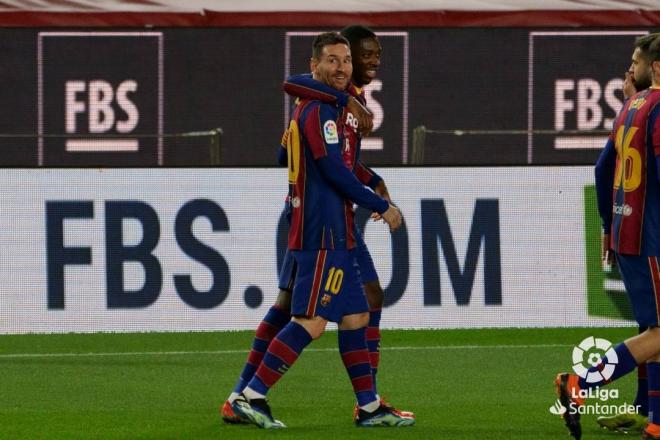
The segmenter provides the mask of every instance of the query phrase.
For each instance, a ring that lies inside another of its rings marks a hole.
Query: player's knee
[[[654,326],[647,329],[645,333],[652,342],[655,349],[655,354],[650,357],[646,362],[660,363],[660,328]]]
[[[316,325],[308,329],[308,332],[313,340],[319,339],[321,337],[324,332],[325,328],[325,326]]]
[[[303,327],[309,334],[312,339],[318,339],[324,332],[327,321],[317,316],[312,318],[302,317],[293,317],[293,321],[297,323]]]
[[[371,309],[378,309],[382,308],[384,301],[384,292],[378,280],[377,280],[364,284],[365,293],[366,293],[367,300]]]
[[[344,316],[341,321],[339,325],[339,329],[344,330],[353,330],[365,327],[367,327],[369,320],[369,315],[367,311],[363,313],[353,314]]]
[[[655,326],[652,326],[648,327],[644,333],[645,333],[648,335],[652,335],[655,337],[660,337],[660,327]]]
[[[654,362],[658,362],[660,359],[660,327],[655,326],[651,326],[643,333],[639,337],[644,339],[643,340],[647,341],[646,344],[650,344],[656,349],[657,353],[652,360]]]
[[[290,310],[291,308],[291,299],[292,295],[291,292],[290,292],[286,290],[280,289],[275,304],[277,307],[283,310]]]

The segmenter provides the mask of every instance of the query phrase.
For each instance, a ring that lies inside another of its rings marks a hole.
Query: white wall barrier
[[[3,190],[3,208],[0,214],[0,333],[55,332],[223,330],[254,328],[277,295],[278,228],[287,184],[283,169],[7,169],[0,171],[0,186]],[[587,300],[587,259],[585,255],[585,187],[593,183],[591,167],[522,167],[518,168],[415,168],[381,169],[393,197],[404,214],[406,227],[391,237],[385,224],[368,222],[364,233],[388,296],[382,324],[388,328],[421,328],[628,325],[626,320],[589,316]]]

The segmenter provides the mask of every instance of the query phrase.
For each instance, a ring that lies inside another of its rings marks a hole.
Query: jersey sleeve
[[[278,164],[284,167],[288,166],[288,160],[287,147],[289,132],[288,130],[285,130],[282,136],[279,149],[278,150]]]
[[[649,127],[652,131],[650,138],[652,139],[654,156],[655,158],[656,170],[657,182],[660,183],[660,105],[656,105],[656,106],[650,114]]]
[[[614,142],[609,138],[605,146],[598,159],[595,168],[595,178],[598,208],[602,223],[603,229],[605,233],[609,233],[612,222],[612,194],[616,161],[616,152]]]
[[[389,203],[365,187],[345,165],[341,156],[341,144],[336,123],[337,114],[336,109],[328,105],[321,104],[311,108],[304,123],[303,133],[313,156],[325,180],[329,182],[332,187],[344,197],[365,208],[383,214],[389,207]]]
[[[282,145],[280,145],[278,155],[278,164],[283,167],[287,167],[288,165],[288,159],[287,150],[286,146]]]
[[[328,145],[339,145],[339,136],[336,121],[336,113],[331,111],[328,107],[318,102],[309,105],[309,109],[303,121],[301,129],[309,147],[315,160],[328,155]]]
[[[360,161],[356,164],[355,174],[359,181],[374,190],[382,180],[384,179]]]
[[[348,93],[335,89],[323,83],[313,79],[310,73],[289,76],[283,84],[283,90],[288,94],[297,98],[315,100],[333,104],[337,104],[343,108],[347,105],[349,97]]]

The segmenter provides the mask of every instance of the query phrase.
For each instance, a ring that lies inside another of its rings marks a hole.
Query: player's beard
[[[635,89],[639,92],[640,91],[648,89],[652,84],[652,72],[647,72],[646,74],[642,75],[639,79],[633,76]]]
[[[345,90],[348,86],[350,79],[349,77],[344,74],[340,75],[333,75],[331,78],[331,83],[333,87],[339,90]]]

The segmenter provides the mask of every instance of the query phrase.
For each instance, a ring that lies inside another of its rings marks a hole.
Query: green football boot
[[[597,418],[597,423],[602,427],[611,431],[626,433],[641,433],[648,423],[648,418],[642,415],[634,413],[623,413],[612,416],[601,416]]]
[[[240,418],[261,428],[268,429],[277,429],[286,427],[282,422],[273,418],[271,411],[266,399],[253,399],[249,400],[241,393],[232,404],[232,408],[234,411]]]
[[[400,427],[411,426],[415,424],[415,418],[404,417],[388,407],[381,404],[374,412],[369,412],[359,409],[358,416],[355,421],[356,426],[361,427]]]

